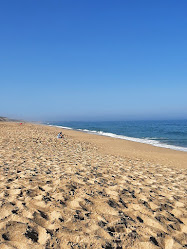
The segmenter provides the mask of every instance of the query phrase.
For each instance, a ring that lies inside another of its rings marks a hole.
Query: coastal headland
[[[123,248],[152,249],[158,248],[173,249],[185,248],[187,244],[187,222],[186,197],[187,153],[124,140],[96,135],[54,127],[27,123],[7,122],[1,121],[0,126],[0,248],[34,249],[65,248],[92,248],[119,249]],[[57,140],[57,133],[62,131],[64,138]]]

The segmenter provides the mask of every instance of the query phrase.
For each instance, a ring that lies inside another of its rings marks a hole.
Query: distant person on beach
[[[57,138],[63,138],[62,132],[60,132],[57,136]]]

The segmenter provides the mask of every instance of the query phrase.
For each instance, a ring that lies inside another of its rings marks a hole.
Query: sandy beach
[[[92,248],[119,249],[123,248],[152,249],[157,248],[172,249],[187,248],[187,212],[186,207],[187,201],[186,197],[187,153],[113,138],[89,134],[81,132],[54,127],[25,123],[21,124],[14,122],[0,122],[0,249],[12,248],[23,249],[45,249],[56,248],[65,249]],[[61,130],[64,135],[64,139],[57,139],[57,135]]]

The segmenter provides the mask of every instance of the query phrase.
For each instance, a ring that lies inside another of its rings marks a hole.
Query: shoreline
[[[95,134],[81,130],[77,130],[69,127],[64,127],[52,125],[40,124],[46,126],[53,127],[58,129],[63,130],[64,134],[73,135],[74,138],[79,138],[82,142],[85,138],[87,142],[96,142],[96,146],[99,146],[101,152],[109,153],[131,158],[135,158],[139,160],[147,160],[154,163],[160,163],[166,165],[170,167],[187,168],[187,155],[186,151],[174,150],[173,149],[156,146],[149,144],[113,137],[97,134]]]
[[[156,147],[169,149],[177,151],[180,151],[187,152],[187,147],[183,147],[175,145],[161,143],[159,140],[155,140],[146,138],[142,138],[130,137],[123,135],[119,135],[117,134],[100,131],[91,130],[83,129],[77,129],[70,127],[59,126],[57,125],[43,124],[50,126],[64,129],[78,131],[90,134],[98,135],[103,136],[109,137],[131,141],[144,144],[148,144]]]

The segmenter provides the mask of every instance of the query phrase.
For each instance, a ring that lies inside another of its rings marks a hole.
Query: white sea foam
[[[72,130],[74,129],[70,127],[66,127],[54,125],[49,125],[47,126],[51,126],[55,127],[53,126],[60,128]]]
[[[74,129],[70,127],[65,127],[61,126],[49,125],[52,126],[58,127],[60,128],[72,130],[76,130],[84,132],[91,134],[95,134],[103,136],[107,136],[109,137],[121,139],[131,141],[136,142],[153,145],[154,146],[164,148],[181,151],[187,152],[187,148],[185,147],[183,147],[161,143],[160,141],[156,140],[151,140],[154,139],[159,139],[157,138],[140,138],[130,137],[122,135],[112,134],[114,133],[109,133],[101,131],[90,130],[84,129]]]

